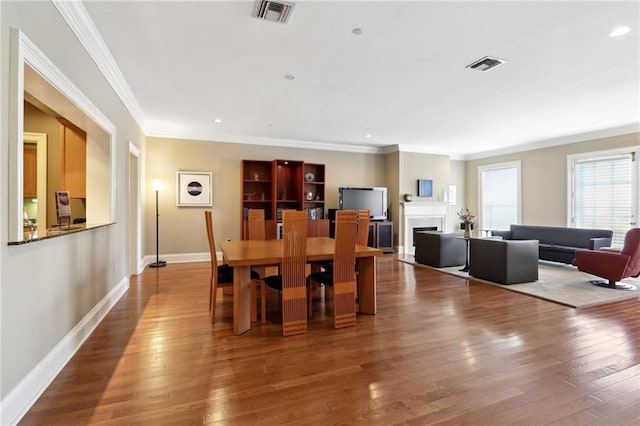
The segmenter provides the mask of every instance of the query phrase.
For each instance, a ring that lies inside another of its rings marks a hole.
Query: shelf
[[[249,209],[257,208],[265,210],[265,220],[274,222],[281,219],[282,211],[288,209],[299,209],[314,210],[310,217],[316,218],[313,222],[325,217],[325,176],[325,164],[306,163],[299,160],[274,159],[270,161],[260,160],[242,160],[241,183],[241,203],[243,218],[242,237],[246,238],[246,215]],[[314,199],[309,200],[305,199],[309,193],[313,194]],[[323,225],[313,224],[318,226],[323,229]],[[316,195],[321,199],[315,200]],[[250,194],[251,198],[247,198]]]

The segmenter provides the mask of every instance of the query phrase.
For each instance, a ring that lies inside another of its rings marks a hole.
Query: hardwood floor
[[[128,291],[27,414],[21,423],[27,425],[126,424],[157,425],[235,424],[282,425],[370,424],[569,425],[640,425],[640,299],[577,311],[563,306],[396,261],[395,255],[386,255],[378,259],[378,316],[358,315],[356,327],[334,330],[330,305],[317,298],[308,334],[282,338],[277,294],[269,293],[267,325],[257,323],[243,336],[232,336],[232,297],[219,295],[216,324],[208,322],[208,263],[173,264],[135,276]]]

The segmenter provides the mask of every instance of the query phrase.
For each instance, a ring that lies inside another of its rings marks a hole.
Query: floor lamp
[[[166,266],[166,261],[159,259],[159,206],[158,202],[159,192],[161,185],[160,179],[153,179],[152,184],[154,192],[155,190],[156,204],[156,261],[148,266],[155,268]]]

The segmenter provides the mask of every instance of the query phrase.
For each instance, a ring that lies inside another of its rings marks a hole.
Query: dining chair
[[[307,221],[308,213],[305,211],[285,210],[283,214],[282,261],[279,274],[265,277],[264,281],[268,288],[278,291],[281,296],[282,323],[284,336],[307,333],[307,327],[306,251],[307,237]]]
[[[369,231],[370,219],[370,209],[359,209],[357,217],[357,225],[356,244],[361,245],[367,246],[368,244]],[[325,260],[321,261],[313,262],[313,265],[316,265],[322,268],[323,271],[328,273],[332,272],[333,264],[333,260]]]
[[[209,311],[212,324],[215,322],[215,316],[217,293],[218,287],[233,287],[233,267],[226,265],[218,265],[214,234],[213,229],[213,220],[211,211],[205,211],[205,222],[211,258],[211,270],[209,290]],[[252,279],[258,275],[253,272],[252,271],[251,276]]]
[[[258,275],[258,279],[252,279],[250,288],[251,294],[251,315],[252,321],[257,321],[257,287],[260,286],[261,292],[261,321],[264,325],[266,322],[266,315],[265,290],[262,278],[265,274],[265,267],[260,267],[258,268],[251,268],[253,272]],[[265,211],[262,209],[249,209],[248,212],[247,235],[247,240],[266,240],[265,215]]]
[[[357,219],[356,210],[341,210],[336,212],[335,248],[333,260],[333,267],[331,272],[325,271],[311,273],[308,278],[309,289],[313,288],[313,284],[320,284],[333,289],[333,300],[334,322],[335,329],[355,325],[356,320],[355,307],[356,278],[355,273],[355,254]]]
[[[368,242],[370,222],[370,209],[358,209],[357,228],[356,244],[361,245],[367,246]]]

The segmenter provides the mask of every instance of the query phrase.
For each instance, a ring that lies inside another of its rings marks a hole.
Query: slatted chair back
[[[357,233],[357,236],[356,240],[357,244],[367,246],[368,244],[369,231],[370,219],[370,213],[369,209],[360,209],[358,212]]]
[[[333,266],[334,314],[334,324],[336,328],[354,326],[356,321],[355,308],[355,295],[356,287],[355,264],[355,253],[357,218],[355,210],[340,210],[336,212],[335,247]]]
[[[284,336],[307,333],[306,257],[307,231],[307,221],[308,213],[304,211],[284,210],[283,215],[283,253],[280,271],[282,278],[282,310],[283,332]]]
[[[209,246],[211,262],[211,268],[209,292],[209,310],[211,322],[215,322],[216,299],[218,286],[233,286],[232,268],[228,268],[231,273],[221,274],[218,266],[215,241],[213,227],[212,211],[204,211],[205,223]],[[222,281],[221,278],[225,278]]]
[[[248,220],[247,239],[252,240],[265,240],[265,213],[263,209],[249,209],[248,214]]]

